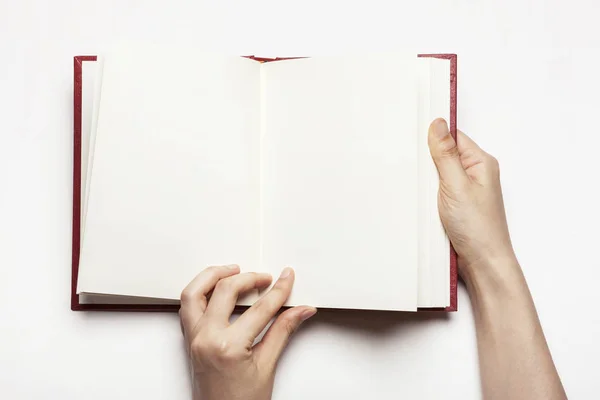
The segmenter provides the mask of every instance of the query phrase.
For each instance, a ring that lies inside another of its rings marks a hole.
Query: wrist
[[[506,256],[479,260],[465,265],[460,269],[461,275],[466,284],[469,293],[471,297],[480,298],[484,296],[487,298],[493,297],[504,298],[513,296],[516,292],[520,292],[524,286],[526,287],[525,279],[520,266],[514,254]]]

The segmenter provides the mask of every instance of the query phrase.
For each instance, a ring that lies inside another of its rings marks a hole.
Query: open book
[[[75,57],[74,173],[72,309],[175,310],[182,288],[206,266],[238,263],[243,271],[263,271],[277,276],[286,265],[296,269],[296,283],[287,305],[307,304],[318,307],[409,311],[426,308],[456,310],[456,257],[440,222],[437,206],[438,175],[427,148],[428,124],[436,117],[446,118],[454,135],[456,127],[456,56],[401,54],[287,59],[264,62],[245,57],[153,51],[119,50],[99,56]],[[262,293],[251,293],[238,304],[251,305]]]

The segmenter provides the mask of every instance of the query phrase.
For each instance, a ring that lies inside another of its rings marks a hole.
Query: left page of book
[[[183,287],[206,266],[237,263],[245,270],[260,270],[260,63],[235,56],[220,56],[168,51],[155,52],[129,49],[106,53],[103,59],[102,93],[98,107],[93,159],[88,176],[89,193],[79,271],[78,292],[176,299]]]
[[[81,111],[81,171],[80,194],[81,203],[80,212],[80,222],[81,226],[80,233],[82,239],[83,237],[87,200],[87,191],[88,173],[91,172],[90,161],[90,157],[93,152],[95,133],[93,130],[95,123],[94,118],[96,113],[94,103],[96,100],[97,88],[101,67],[101,61],[86,61],[82,62],[82,68],[81,85],[82,95],[81,100],[82,104]]]

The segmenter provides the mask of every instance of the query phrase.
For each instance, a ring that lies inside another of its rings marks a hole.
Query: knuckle
[[[191,352],[195,357],[202,358],[210,354],[213,346],[206,340],[200,336],[196,336],[190,343],[190,348]]]
[[[184,288],[180,295],[180,299],[182,303],[187,302],[195,301],[196,300],[203,295],[199,288],[193,289],[189,286]],[[206,268],[198,275],[196,279],[198,278],[210,281],[215,279],[218,275],[218,267],[211,266],[211,267]]]
[[[464,150],[462,154],[461,155],[461,159],[463,162],[463,167],[467,168],[467,167],[471,165],[477,161],[481,158],[481,152],[479,152],[475,149],[471,148]]]
[[[211,276],[215,275],[218,271],[218,267],[214,266],[210,266],[206,268],[205,268],[203,272],[203,273],[208,275]]]
[[[206,268],[203,272],[203,274],[206,276],[207,280],[212,280],[218,277],[219,275],[219,271],[218,267],[213,266]]]
[[[444,158],[456,158],[459,156],[458,149],[455,147],[449,147],[442,152],[441,157]]]
[[[191,343],[191,351],[194,357],[214,363],[220,364],[239,361],[243,358],[246,353],[244,347],[240,345],[234,340],[227,338],[208,338],[196,337]]]
[[[242,357],[243,353],[238,345],[232,341],[227,339],[222,339],[217,346],[215,355],[217,359],[223,362],[232,361],[237,361]]]
[[[252,355],[251,350],[235,337],[224,335],[224,332],[204,329],[190,341],[190,354],[193,360],[202,368],[207,368],[212,369],[234,365],[246,359]]]
[[[228,292],[232,290],[234,285],[233,281],[230,279],[222,279],[217,282],[215,289],[216,290]]]
[[[187,303],[193,301],[193,298],[194,300],[196,294],[193,290],[189,288],[185,288],[181,293],[180,297],[181,303]]]
[[[454,157],[458,156],[458,149],[454,140],[450,135],[447,135],[440,143],[440,156],[443,157]]]

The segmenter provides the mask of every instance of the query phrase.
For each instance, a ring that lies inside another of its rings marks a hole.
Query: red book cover
[[[81,228],[81,184],[82,162],[82,119],[83,63],[97,61],[97,56],[74,56],[74,128],[73,197],[72,234],[72,265],[71,288],[71,309],[75,311],[97,310],[102,311],[178,311],[179,306],[171,304],[143,304],[138,305],[124,304],[89,304],[81,303],[77,292],[77,285],[79,265]],[[453,54],[420,54],[419,57],[430,57],[450,60],[450,118],[449,125],[451,134],[456,140],[457,118],[457,56]],[[435,308],[421,308],[418,310],[427,311],[433,310],[444,311],[457,311],[457,283],[458,279],[457,266],[457,256],[454,248],[450,246],[449,260],[450,264],[450,306],[443,309]],[[265,58],[248,56],[260,62],[270,62],[289,58]]]

